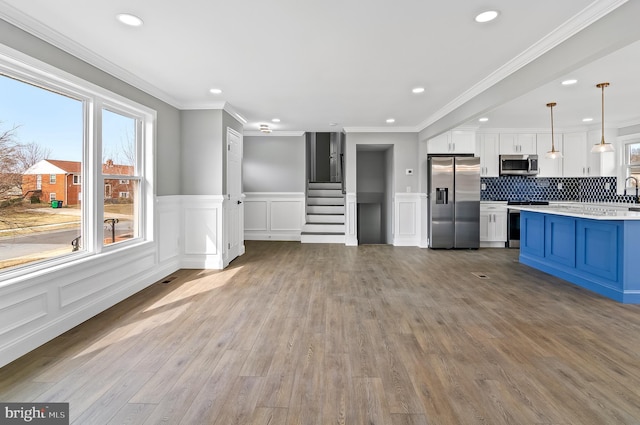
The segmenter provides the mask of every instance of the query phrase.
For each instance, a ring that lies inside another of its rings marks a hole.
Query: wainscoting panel
[[[394,240],[393,244],[396,246],[419,246],[421,241],[419,229],[420,229],[420,221],[421,217],[420,210],[421,201],[419,193],[396,193],[394,196]]]
[[[345,231],[345,245],[350,246],[358,246],[357,231],[357,197],[356,193],[346,193],[345,224],[346,224]]]
[[[0,335],[4,339],[6,333],[19,329],[24,326],[28,325],[48,314],[47,299],[47,294],[43,292],[27,295],[23,299],[5,300],[0,307]]]
[[[244,230],[245,240],[300,240],[302,228],[305,220],[305,193],[289,192],[282,193],[274,192],[253,192],[245,194],[245,232]]]
[[[184,213],[183,227],[184,241],[184,252],[182,262],[182,266],[186,268],[223,269],[223,233],[222,222],[224,197],[220,195],[204,196],[188,195],[183,197]]]
[[[166,263],[170,261],[178,262],[181,251],[181,239],[180,235],[181,223],[181,201],[179,196],[164,196],[157,198],[156,206],[157,216],[157,228],[156,232],[158,244],[158,259],[160,263]]]

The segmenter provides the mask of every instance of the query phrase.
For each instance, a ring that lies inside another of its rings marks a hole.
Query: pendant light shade
[[[554,131],[553,112],[553,108],[557,104],[554,102],[552,102],[545,105],[550,108],[551,113],[551,141],[552,143],[551,150],[546,153],[545,157],[549,159],[559,159],[563,157],[562,152],[555,150],[554,135]]]
[[[610,85],[608,82],[600,83],[595,86],[602,89],[602,115],[601,120],[602,126],[602,130],[601,143],[595,144],[591,150],[592,154],[593,153],[614,152],[614,148],[612,144],[605,142],[604,133],[604,89]]]

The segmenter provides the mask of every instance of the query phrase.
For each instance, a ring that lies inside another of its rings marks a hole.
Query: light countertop
[[[640,207],[633,204],[618,204],[612,205],[588,203],[577,203],[553,203],[549,205],[542,206],[526,205],[511,205],[507,208],[517,210],[543,213],[560,215],[581,218],[586,218],[600,220],[640,220],[640,211],[629,211],[629,207]]]

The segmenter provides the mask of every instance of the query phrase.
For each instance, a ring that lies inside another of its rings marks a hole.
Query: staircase
[[[344,244],[345,240],[345,200],[342,191],[342,184],[339,182],[309,182],[307,191],[306,222],[302,229],[301,238],[301,243],[339,243]]]

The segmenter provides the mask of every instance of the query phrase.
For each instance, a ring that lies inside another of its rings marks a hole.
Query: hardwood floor
[[[157,283],[0,370],[0,401],[69,402],[73,424],[273,424],[442,425],[451,424],[640,424],[640,306],[621,305],[516,262],[516,250],[441,251],[385,246],[350,247],[289,242],[246,242],[247,252],[224,271],[181,270],[170,284]]]

